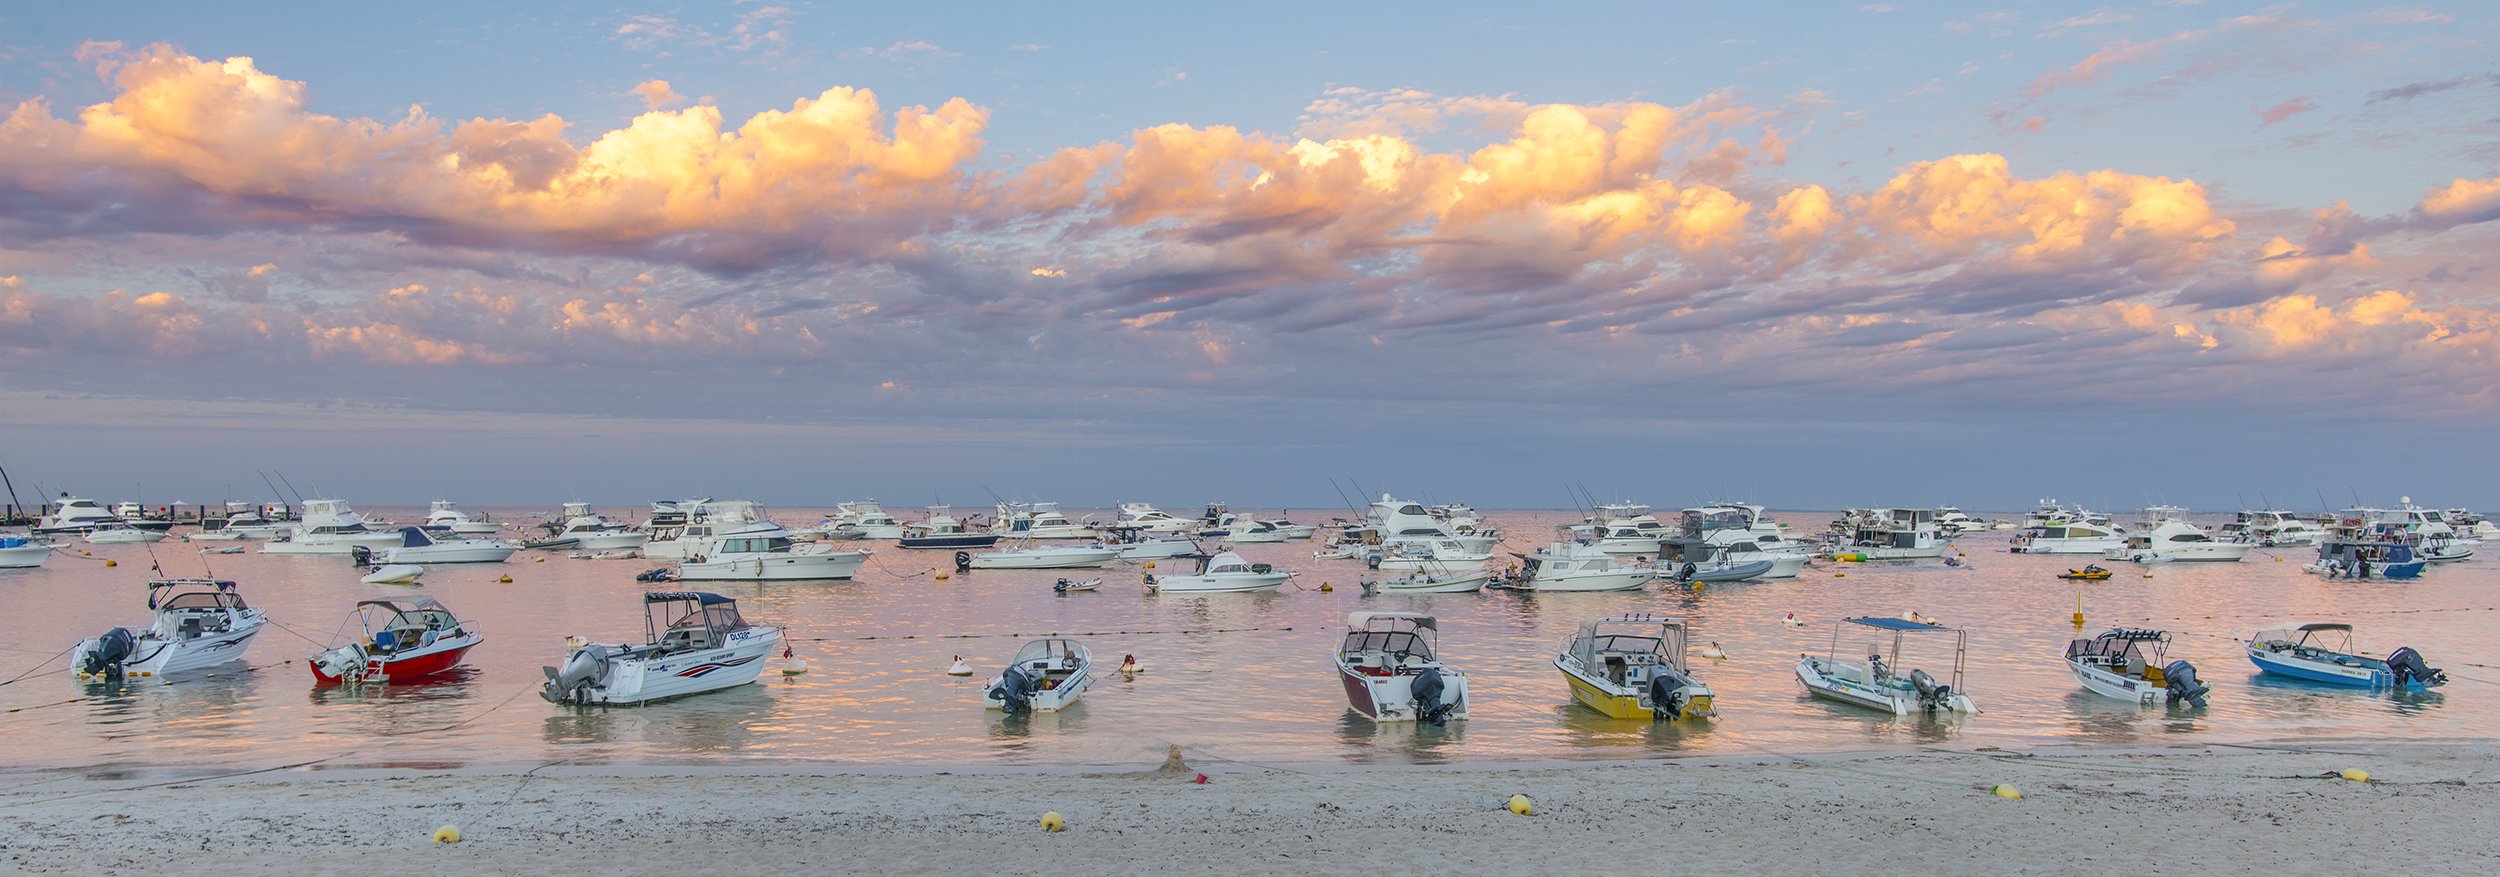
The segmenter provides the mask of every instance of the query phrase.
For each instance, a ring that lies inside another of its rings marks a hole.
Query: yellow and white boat
[[[1709,718],[1716,715],[1711,690],[1692,675],[1686,655],[1687,631],[1683,618],[1634,612],[1586,622],[1553,662],[1569,682],[1575,701],[1610,717],[1625,719]]]

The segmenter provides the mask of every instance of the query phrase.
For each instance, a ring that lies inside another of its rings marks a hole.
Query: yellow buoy
[[[543,556],[534,559],[533,562],[539,563],[543,563],[545,559]]]
[[[514,581],[512,577],[508,575],[503,575],[496,580],[500,583],[511,583]]]
[[[2079,628],[2085,625],[2085,615],[2083,609],[2083,597],[2081,591],[2077,591],[2077,608],[2072,617],[2072,623]]]
[[[1837,572],[1833,573],[1835,578],[1845,577],[1845,572]]]
[[[1040,826],[1044,831],[1054,833],[1064,831],[1065,825],[1063,817],[1057,811],[1048,811],[1043,814],[1040,821]]]
[[[109,567],[117,567],[117,561],[111,559],[107,559],[104,565],[109,568]]]
[[[950,579],[952,575],[943,571],[935,573],[934,580],[941,581],[945,581]]]
[[[1323,582],[1319,589],[1322,592],[1333,592],[1333,586],[1329,583]]]
[[[437,843],[457,843],[461,841],[461,833],[459,828],[454,825],[447,824],[440,827],[433,833],[432,840]]]
[[[1515,794],[1508,800],[1507,807],[1509,812],[1519,815],[1533,815],[1533,802],[1529,797],[1523,794]]]
[[[2370,775],[2364,770],[2348,768],[2338,772],[2337,776],[2345,780],[2364,783],[2370,782]]]
[[[80,552],[82,557],[91,557],[92,553],[89,551],[83,550]]]
[[[1156,564],[1151,561],[1145,562],[1145,568],[1152,569],[1156,568]]]
[[[1990,786],[1989,791],[1997,797],[2009,799],[2022,799],[2022,793],[2014,786],[2007,783]]]

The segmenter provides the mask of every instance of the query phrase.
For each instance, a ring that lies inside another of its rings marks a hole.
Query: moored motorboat
[[[907,526],[898,543],[900,548],[934,550],[988,548],[994,546],[1001,537],[996,533],[972,531],[950,514],[950,506],[934,505],[927,508],[927,517],[919,524]]]
[[[1267,563],[1251,563],[1232,551],[1219,551],[1211,555],[1198,556],[1197,570],[1189,574],[1159,576],[1151,573],[1144,575],[1144,583],[1149,591],[1164,593],[1205,593],[1261,591],[1276,590],[1296,574],[1277,570]]]
[[[1860,625],[1892,634],[1890,655],[1870,648],[1865,662],[1839,660],[1837,653],[1842,626],[1836,623],[1830,652],[1825,656],[1802,655],[1794,670],[1801,683],[1812,696],[1902,716],[1918,711],[1926,714],[1979,712],[1964,687],[1967,634],[1963,631],[1921,621],[1884,617],[1845,618],[1843,623]],[[1914,668],[1905,676],[1897,673],[1904,635],[1915,633],[1951,633],[1955,638],[1954,656],[1948,681],[1940,683],[1924,670]]]
[[[361,562],[369,555],[374,562],[386,564],[466,563],[495,563],[504,561],[518,550],[515,546],[496,539],[454,539],[438,540],[417,527],[404,527],[400,529],[401,542],[397,546],[373,550],[360,546],[351,547],[350,554]]]
[[[486,519],[483,515],[474,517],[459,509],[453,501],[439,499],[431,501],[426,521],[420,528],[434,534],[477,535],[493,534],[500,531],[501,525]]]
[[[1657,570],[1644,564],[1620,565],[1614,556],[1589,543],[1577,541],[1556,541],[1530,555],[1513,554],[1521,559],[1522,567],[1506,586],[1514,589],[1534,591],[1617,591],[1641,589],[1656,578]]]
[[[1050,638],[1030,641],[1022,646],[1002,673],[983,686],[981,697],[985,707],[1012,715],[1029,712],[1055,712],[1075,704],[1092,681],[1090,653],[1083,645],[1071,639]]]
[[[1020,502],[1000,501],[996,507],[996,514],[990,526],[990,531],[1002,537],[1035,540],[1095,540],[1101,537],[1101,530],[1090,523],[1073,522],[1052,502]]]
[[[866,550],[833,551],[822,545],[798,546],[786,530],[769,520],[758,517],[746,520],[734,526],[724,525],[715,528],[693,555],[680,562],[674,576],[680,581],[779,581],[840,580],[853,578],[871,554]]]
[[[456,669],[467,652],[483,641],[474,627],[459,620],[443,605],[427,596],[414,598],[359,601],[349,618],[360,627],[361,635],[355,640],[314,655],[307,662],[317,685],[380,684],[417,681]]]
[[[167,533],[160,530],[143,529],[125,524],[115,523],[100,525],[86,532],[82,538],[90,544],[138,544],[162,541],[167,537]]]
[[[646,643],[585,643],[572,650],[562,667],[542,667],[547,679],[541,691],[542,699],[561,704],[633,705],[749,684],[761,675],[767,654],[784,638],[782,629],[752,625],[743,618],[734,599],[707,592],[646,592]]]
[[[1554,659],[1554,666],[1564,674],[1575,701],[1606,716],[1622,719],[1649,719],[1704,718],[1716,715],[1713,692],[1692,675],[1686,655],[1689,634],[1682,618],[1645,613],[1606,616],[1585,623]]]
[[[1021,546],[974,554],[958,551],[957,567],[967,569],[1060,569],[1100,567],[1120,557],[1120,549],[1099,544],[1055,545],[1026,544]]]
[[[2170,639],[2168,632],[2142,629],[2115,628],[2093,637],[2072,639],[2064,657],[2079,683],[2093,694],[2146,706],[2158,705],[2204,707],[2209,689],[2198,681],[2196,668],[2186,660],[2167,660],[2166,649]]]
[[[2070,569],[2063,573],[2058,574],[2057,578],[2065,580],[2094,581],[2104,581],[2110,579],[2113,574],[2111,570],[2092,564],[2079,569]]]
[[[1491,579],[1492,571],[1480,568],[1438,572],[1419,570],[1400,577],[1358,580],[1364,594],[1418,594],[1473,593],[1482,590]]]
[[[1698,562],[1689,560],[1674,568],[1674,579],[1680,583],[1715,583],[1743,581],[1768,577],[1777,562],[1767,558],[1741,562],[1734,557],[1723,555]]]
[[[1073,580],[1066,578],[1060,578],[1053,585],[1054,592],[1061,594],[1081,592],[1091,592],[1099,590],[1103,580],[1098,577],[1085,580]]]
[[[549,549],[566,548],[593,551],[629,550],[642,548],[650,536],[621,522],[614,522],[593,511],[587,502],[566,502],[559,514],[561,522],[550,522],[541,525],[551,531],[546,539],[529,541],[524,547]]]
[[[75,646],[70,662],[79,679],[116,680],[128,675],[159,676],[203,669],[239,660],[266,620],[261,610],[249,608],[232,581],[185,579],[150,582],[146,602],[154,617],[149,625],[137,629],[117,627]]]
[[[16,536],[0,536],[0,569],[22,569],[39,567],[55,550],[52,545]]]
[[[2446,672],[2428,667],[2419,653],[2410,646],[2400,647],[2383,659],[2360,655],[2353,641],[2353,626],[2347,623],[2321,622],[2259,632],[2243,642],[2250,660],[2265,674],[2335,685],[2376,689],[2417,690],[2446,683]]]
[[[2125,545],[2104,551],[2104,559],[2149,563],[2180,562],[2238,562],[2257,546],[2253,543],[2215,540],[2202,529],[2185,518],[2185,509],[2177,506],[2152,506],[2144,510],[2146,516],[2125,539]]]
[[[30,535],[69,534],[84,534],[101,526],[126,523],[124,519],[114,514],[95,500],[72,496],[64,492],[50,504],[52,509],[39,517],[30,527]]]
[[[1354,612],[1348,617],[1348,628],[1334,659],[1352,710],[1376,722],[1429,722],[1436,725],[1468,717],[1467,678],[1440,662],[1436,652],[1437,622],[1432,615],[1403,612]]]
[[[416,564],[381,564],[359,567],[366,572],[359,580],[366,584],[394,584],[399,585],[418,584],[420,577],[427,571],[424,566]]]
[[[315,499],[305,501],[302,517],[284,534],[275,538],[262,548],[262,554],[349,554],[358,546],[376,549],[395,547],[403,544],[403,536],[396,530],[385,530],[372,527],[343,500]]]

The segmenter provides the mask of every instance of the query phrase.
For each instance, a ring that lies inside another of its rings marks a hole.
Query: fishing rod
[[[298,505],[302,505],[305,501],[303,496],[300,491],[295,489],[291,483],[283,474],[282,470],[274,470],[277,475],[280,482],[285,484],[289,491],[294,494],[295,501]]]
[[[23,508],[22,504],[14,490],[13,481],[9,480],[4,464],[0,464],[0,484],[5,484],[10,498],[10,511],[7,517],[12,518],[20,516]]]

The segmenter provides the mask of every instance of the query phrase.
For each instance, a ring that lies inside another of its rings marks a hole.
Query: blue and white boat
[[[2318,542],[2318,557],[2306,570],[2335,578],[2408,580],[2418,578],[2426,567],[2429,559],[2422,550],[2423,537],[2392,524],[2369,522],[2365,518],[2348,516],[2341,519]]]
[[[2319,683],[2376,689],[2421,690],[2447,682],[2445,671],[2428,667],[2418,652],[2409,646],[2400,647],[2383,659],[2359,655],[2352,641],[2352,625],[2344,623],[2320,622],[2284,629],[2261,631],[2245,642],[2250,660],[2264,673]]]

